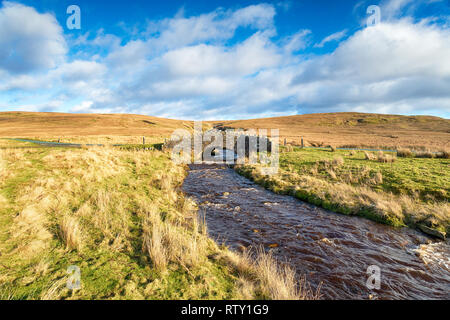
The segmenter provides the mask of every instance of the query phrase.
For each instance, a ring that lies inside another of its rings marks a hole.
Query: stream
[[[417,231],[406,228],[399,229],[379,224],[363,218],[340,215],[303,202],[289,196],[278,195],[259,186],[225,166],[215,165],[192,165],[183,186],[183,191],[199,204],[200,211],[205,217],[210,237],[234,250],[240,250],[244,248],[262,246],[273,253],[278,260],[289,263],[296,271],[299,276],[305,276],[313,289],[321,284],[322,299],[406,299],[450,299],[450,242],[437,241]],[[378,266],[380,271],[380,289],[370,289],[365,285],[370,275],[366,273],[369,266]]]

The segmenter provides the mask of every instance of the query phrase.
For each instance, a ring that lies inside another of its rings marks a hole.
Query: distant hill
[[[280,136],[288,142],[299,144],[302,136],[306,145],[319,145],[352,146],[393,147],[404,146],[420,148],[442,149],[450,147],[450,120],[432,116],[410,116],[356,113],[323,113],[259,119],[227,121],[215,121],[211,123],[216,127],[249,129],[253,128],[280,129]]]
[[[49,136],[98,135],[140,135],[144,136],[161,135],[165,135],[169,136],[176,128],[192,128],[192,122],[167,119],[140,115],[118,114],[78,114],[56,113],[11,112],[0,112],[0,136],[24,137],[35,136]]]
[[[306,145],[364,146],[379,147],[393,147],[404,146],[420,148],[441,149],[450,147],[450,120],[431,116],[411,116],[389,115],[358,113],[326,113],[246,120],[224,121],[211,121],[205,122],[206,127],[256,129],[279,129],[282,142],[286,139],[288,143],[299,144],[302,136]],[[192,128],[192,121],[174,120],[140,115],[118,114],[76,114],[54,113],[10,112],[0,112],[0,136],[17,137],[92,135],[155,136],[169,136],[176,129],[181,128],[188,129]]]

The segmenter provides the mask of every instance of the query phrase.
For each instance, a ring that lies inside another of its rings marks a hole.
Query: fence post
[[[143,145],[145,145],[145,137],[143,137]]]
[[[301,147],[303,150],[304,146],[304,141],[302,136],[301,141]]]
[[[287,144],[287,140],[288,139],[284,138],[284,146],[288,145]]]

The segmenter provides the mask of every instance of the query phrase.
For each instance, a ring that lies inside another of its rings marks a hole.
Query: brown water
[[[381,299],[450,299],[450,246],[448,242],[437,242],[419,232],[407,228],[397,229],[357,217],[352,217],[336,214],[303,202],[289,196],[277,195],[260,187],[226,167],[199,165],[193,165],[183,187],[184,192],[196,200],[205,216],[210,236],[236,250],[246,247],[262,245],[266,248],[275,247],[271,249],[276,257],[291,264],[299,275],[305,275],[314,288],[322,282],[321,292],[324,299],[368,299],[369,295]],[[381,290],[369,290],[366,286],[367,268],[372,265],[377,265],[381,271]]]

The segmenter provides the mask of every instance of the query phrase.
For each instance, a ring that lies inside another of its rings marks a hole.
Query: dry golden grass
[[[65,288],[67,280],[65,278],[61,278],[61,279],[54,281],[50,286],[50,287],[45,290],[41,295],[40,299],[46,301],[56,300],[60,300],[61,292]]]
[[[327,113],[325,114],[313,114],[261,119],[225,121],[211,121],[212,125],[232,128],[255,129],[280,129],[280,136],[282,140],[286,139],[289,144],[301,145],[301,139],[303,136],[305,146],[325,146],[330,145],[338,147],[369,147],[394,148],[403,147],[428,148],[434,151],[439,151],[450,148],[450,120],[431,116],[407,116],[355,113]]]
[[[7,165],[7,161],[3,158],[5,157],[4,152],[3,150],[0,150],[0,183],[4,181],[5,181],[6,178],[8,174]]]
[[[376,156],[372,153],[365,151],[364,150],[365,159],[368,160],[375,160],[376,158]]]
[[[374,179],[373,177],[374,181],[373,183],[376,184],[381,184],[383,181],[383,177],[381,172],[377,172],[374,177]]]
[[[397,150],[397,156],[400,157],[407,158],[414,157],[414,154],[410,149],[406,148],[401,148]]]
[[[385,154],[381,151],[380,150],[377,154],[377,160],[378,162],[387,163],[392,163],[396,161],[396,157],[395,155],[391,155]]]
[[[46,136],[55,140],[62,138],[64,141],[64,136],[70,136],[74,139],[73,142],[77,142],[76,137],[78,137],[79,141],[83,141],[91,136],[103,136],[102,140],[97,141],[114,140],[113,136],[170,136],[175,129],[182,128],[192,128],[192,122],[159,118],[147,116],[120,114],[75,114],[53,113],[11,112],[0,112],[0,136],[17,137],[18,133],[23,137],[39,137]]]
[[[60,235],[66,245],[66,248],[72,250],[76,250],[80,251],[83,243],[83,239],[81,228],[76,218],[68,216],[64,216],[60,225]]]
[[[47,227],[47,218],[38,208],[38,206],[29,205],[23,209],[20,213],[14,220],[14,224],[11,232],[14,239],[20,243],[15,252],[21,258],[29,259],[38,255],[49,246],[49,241],[51,240],[52,236]]]
[[[437,152],[433,152],[429,150],[413,150],[406,148],[402,148],[398,150],[397,151],[397,155],[398,157],[407,158],[427,158],[431,159],[435,158],[444,159],[450,159],[450,151],[448,150],[442,150]]]
[[[239,289],[243,297],[246,297],[257,291],[261,296],[265,296],[275,300],[293,300],[316,299],[320,299],[320,288],[315,292],[312,291],[304,278],[298,279],[294,270],[286,264],[281,264],[273,257],[271,252],[265,252],[263,248],[259,248],[254,252],[246,251],[239,253],[228,251],[223,253],[223,257],[238,273],[240,277]]]
[[[165,244],[163,242],[163,230],[160,224],[153,224],[151,227],[144,224],[143,246],[143,250],[148,252],[148,254],[155,268],[160,271],[164,271],[168,264],[168,255]]]
[[[289,268],[280,266],[272,257],[262,255],[254,260],[219,246],[207,236],[205,221],[198,217],[195,203],[180,192],[179,187],[185,175],[185,168],[175,165],[165,153],[157,151],[145,152],[123,150],[106,147],[93,147],[82,149],[0,149],[1,158],[11,173],[4,182],[7,188],[0,190],[9,194],[3,200],[13,209],[2,214],[11,217],[0,227],[10,235],[4,243],[0,241],[0,264],[8,264],[8,270],[0,278],[0,296],[47,299],[88,298],[187,298],[194,299],[215,297],[280,299],[317,298],[307,293]],[[65,287],[67,265],[82,263],[83,275],[83,288],[75,293]],[[244,267],[235,267],[230,263],[222,264],[211,256],[230,256],[237,265],[245,266],[247,277],[242,278],[239,271]],[[171,287],[172,282],[185,283],[183,288]],[[9,283],[13,283],[17,290],[10,290]],[[110,285],[113,280],[121,285]]]
[[[204,123],[205,127],[219,126],[232,128],[255,129],[280,129],[280,136],[282,140],[286,139],[288,144],[299,145],[302,136],[306,146],[360,147],[397,148],[406,147],[410,148],[437,151],[450,149],[450,120],[429,116],[407,116],[353,113],[329,113],[327,114],[313,114],[261,119],[226,121],[209,121]],[[5,137],[25,137],[56,141],[75,143],[114,144],[141,144],[143,136],[147,137],[145,142],[150,143],[161,142],[172,134],[175,129],[192,129],[193,125],[191,121],[174,120],[138,115],[116,114],[73,114],[51,113],[9,112],[1,112],[0,117],[0,136]]]

